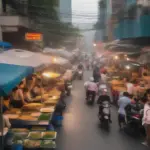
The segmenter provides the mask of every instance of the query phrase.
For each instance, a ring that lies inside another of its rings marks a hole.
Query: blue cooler
[[[12,146],[12,150],[23,150],[23,146],[20,144],[13,144]]]
[[[63,116],[54,116],[53,121],[56,126],[62,126]]]

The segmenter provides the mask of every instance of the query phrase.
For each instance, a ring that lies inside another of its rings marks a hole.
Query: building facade
[[[150,37],[150,4],[150,0],[127,0],[125,4],[125,9],[121,12],[119,12],[118,12],[117,19],[118,20],[116,26],[114,30],[114,33],[115,39],[127,39],[131,38],[132,39],[137,38]],[[119,14],[119,13],[120,13],[120,17]]]
[[[59,8],[58,6],[59,13],[60,15],[59,14],[61,21],[68,23],[72,23],[72,0],[59,0]]]

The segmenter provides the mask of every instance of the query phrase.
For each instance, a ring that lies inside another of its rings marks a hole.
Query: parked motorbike
[[[81,80],[83,79],[83,70],[78,70],[78,79]]]
[[[72,85],[71,81],[67,81],[66,84],[66,92],[67,96],[70,96],[71,94]]]
[[[99,116],[98,116],[101,124],[101,128],[102,127],[106,129],[109,129],[110,125],[110,112],[111,114],[110,109],[110,102],[106,101],[103,101],[99,106]]]
[[[126,132],[132,135],[137,135],[146,134],[143,132],[145,132],[144,128],[142,124],[143,112],[143,106],[139,103],[134,103],[136,104],[131,104],[126,107],[126,123],[124,129]]]

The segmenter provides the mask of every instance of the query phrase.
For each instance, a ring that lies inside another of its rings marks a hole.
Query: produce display
[[[23,143],[24,147],[29,148],[39,148],[41,144],[41,140],[32,140],[26,139],[26,141],[25,139]]]
[[[54,107],[51,107],[47,108],[42,108],[41,107],[40,112],[45,113],[50,113],[54,112]]]
[[[19,116],[19,114],[6,114],[6,116],[10,119],[17,119]]]
[[[42,138],[45,139],[56,139],[57,133],[57,132],[52,131],[48,131],[46,132],[42,132]]]
[[[36,126],[35,126],[30,129],[33,131],[46,131],[46,127]]]
[[[24,110],[28,110],[26,111],[31,110],[38,110],[44,105],[37,103],[32,103],[24,105],[22,109]]]
[[[29,132],[29,130],[25,128],[12,128],[11,131],[14,132]]]
[[[38,117],[42,114],[39,112],[35,112],[30,114],[32,115],[30,116],[34,117]]]
[[[28,136],[29,139],[36,140],[41,139],[42,135],[41,136],[41,132],[40,132],[32,131],[34,132],[30,132]]]
[[[46,121],[50,120],[51,114],[49,113],[42,113],[38,119],[40,121]]]
[[[57,101],[55,100],[50,100],[52,99],[45,101],[44,104],[47,105],[56,105],[57,103]]]
[[[44,148],[56,148],[56,143],[53,141],[49,140],[45,140],[41,142],[41,146],[39,147]]]
[[[20,109],[15,108],[11,108],[11,109],[5,112],[5,114],[20,114],[21,113]]]
[[[26,121],[36,121],[39,120],[35,117],[34,117],[27,115],[21,115],[18,119]]]

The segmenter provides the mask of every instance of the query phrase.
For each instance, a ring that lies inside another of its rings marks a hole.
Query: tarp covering
[[[52,62],[52,58],[49,56],[43,55],[45,54],[38,53],[34,53],[29,51],[17,49],[10,49],[12,50],[2,52],[1,54],[0,52],[0,63],[12,64],[16,65],[27,66],[33,67],[35,71],[39,71],[45,67],[46,65],[50,65]]]
[[[0,63],[0,71],[1,69],[0,74],[0,96],[3,96],[9,94],[15,86],[19,84],[24,78],[33,73],[33,68],[29,67],[26,67],[15,65],[4,64]]]

